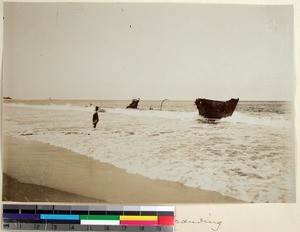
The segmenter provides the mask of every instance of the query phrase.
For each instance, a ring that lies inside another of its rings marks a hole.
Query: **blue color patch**
[[[55,214],[41,214],[40,217],[40,219],[51,220],[80,220],[79,215],[71,215]]]

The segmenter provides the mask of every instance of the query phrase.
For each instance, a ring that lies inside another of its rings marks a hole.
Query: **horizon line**
[[[3,97],[2,100],[12,100],[31,101],[52,101],[50,100],[57,101],[130,101],[137,98],[123,99],[77,99],[59,98],[52,98],[34,99],[28,99],[24,98],[24,99],[19,98],[15,98],[5,99],[8,97]],[[165,100],[172,101],[195,101],[191,99],[169,99],[165,98],[163,99],[140,99],[140,101],[161,101]],[[295,100],[280,100],[276,99],[270,100],[252,100],[246,99],[248,100],[243,100],[239,98],[239,101],[242,102],[255,102],[259,101],[266,102],[270,101],[287,102],[292,102]],[[218,99],[204,98],[214,100],[221,101],[223,101]],[[224,101],[231,100],[229,99],[225,99]]]

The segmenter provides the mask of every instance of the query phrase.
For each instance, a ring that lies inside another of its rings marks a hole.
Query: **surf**
[[[238,112],[236,112],[230,117],[222,119],[223,122],[237,123],[241,123],[256,126],[267,126],[279,128],[289,128],[293,126],[293,125],[290,121],[276,117],[259,116],[253,116]]]

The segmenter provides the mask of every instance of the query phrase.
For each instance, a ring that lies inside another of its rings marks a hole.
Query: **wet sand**
[[[29,202],[79,202],[77,203],[86,202],[100,203],[104,202],[103,200],[92,198],[82,196],[74,194],[61,191],[47,187],[30,184],[22,183],[15,179],[5,174],[3,176],[3,193],[2,195],[3,201]]]
[[[202,190],[185,186],[179,183],[161,180],[155,180],[135,174],[128,173],[124,170],[107,163],[102,163],[93,159],[62,148],[39,142],[26,140],[22,138],[6,137],[4,139],[3,172],[7,175],[11,177],[10,182],[15,181],[17,190],[22,192],[21,201],[39,201],[44,202],[45,200],[60,202],[102,202],[120,204],[137,204],[146,203],[150,204],[163,203],[242,203],[240,200],[225,196],[213,191]],[[8,191],[9,185],[4,185],[4,197],[8,199],[13,199],[12,193],[16,191]],[[30,194],[35,193],[34,199]],[[42,192],[37,190],[42,188]]]

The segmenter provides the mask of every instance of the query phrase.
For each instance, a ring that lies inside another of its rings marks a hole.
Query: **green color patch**
[[[119,216],[113,215],[80,215],[80,220],[119,220]]]

